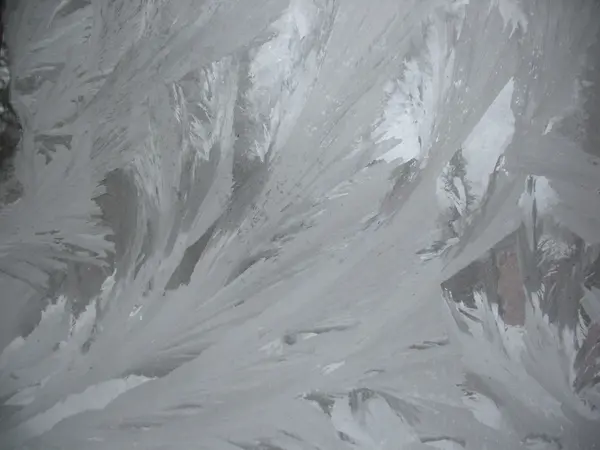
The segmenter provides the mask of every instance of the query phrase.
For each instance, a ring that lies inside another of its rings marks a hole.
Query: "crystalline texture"
[[[6,449],[221,449],[284,450],[315,449],[599,449],[600,393],[600,171],[599,6],[593,0],[439,0],[143,0],[8,0],[3,17],[11,105],[23,128],[18,148],[0,182],[0,441]]]

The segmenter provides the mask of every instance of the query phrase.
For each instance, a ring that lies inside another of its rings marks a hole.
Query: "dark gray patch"
[[[175,209],[175,219],[169,235],[165,249],[165,254],[170,254],[175,244],[177,237],[184,231],[188,231],[196,218],[201,207],[207,196],[214,179],[221,156],[221,149],[219,143],[214,143],[210,151],[208,161],[198,161],[198,156],[194,153],[187,154],[183,164],[184,166],[177,190],[177,198],[174,203]]]
[[[467,210],[470,210],[475,202],[475,198],[471,192],[471,186],[468,180],[466,166],[467,166],[467,162],[462,152],[462,148],[459,148],[448,162],[447,169],[441,176],[446,190],[453,193],[454,195],[459,196],[460,195],[454,183],[454,178],[459,178],[465,187],[466,191],[466,197],[465,201]]]
[[[344,442],[345,442],[349,443],[353,445],[357,445],[357,442],[350,437],[350,436],[343,432],[338,431],[337,434],[338,438]]]
[[[353,390],[349,392],[348,397],[349,405],[352,413],[356,413],[362,408],[367,401],[373,398],[377,397],[377,393],[367,388],[359,388]]]
[[[34,144],[36,145],[37,151],[41,155],[45,156],[46,160],[46,164],[50,163],[54,154],[55,154],[58,147],[61,146],[71,150],[72,135],[36,135],[34,139]]]
[[[351,328],[353,326],[347,325],[340,325],[336,326],[328,326],[319,327],[308,329],[302,329],[294,332],[286,333],[283,338],[284,343],[291,346],[296,344],[298,340],[298,335],[309,334],[314,334],[319,335],[327,333],[334,332],[343,331]]]
[[[508,400],[500,395],[500,394],[494,391],[494,384],[491,380],[487,380],[480,376],[474,373],[467,373],[465,376],[465,381],[462,387],[466,397],[471,398],[475,398],[477,393],[488,398],[500,409],[503,404]]]
[[[445,240],[437,240],[429,246],[418,251],[415,253],[418,255],[430,257],[442,256],[448,248],[448,242]]]
[[[247,258],[241,261],[238,265],[233,271],[228,280],[226,284],[229,284],[248,270],[253,266],[260,261],[269,259],[277,255],[277,250],[267,250]]]
[[[17,329],[20,336],[25,338],[31,334],[38,325],[41,319],[43,310],[48,306],[49,302],[46,296],[40,293],[37,293],[28,299],[20,312],[18,320],[19,324]]]
[[[81,347],[82,353],[88,353],[90,349],[95,340],[96,330],[96,324],[94,324],[93,329],[91,335],[84,343]]]
[[[440,347],[445,346],[449,344],[449,340],[446,338],[447,339],[443,339],[431,341],[427,340],[423,342],[418,344],[414,344],[409,347],[410,349],[419,350],[425,350],[437,347]]]
[[[418,407],[404,400],[398,398],[390,394],[382,392],[377,392],[387,403],[390,408],[400,417],[408,422],[412,427],[420,422],[419,415],[420,415],[420,411]]]
[[[499,242],[479,259],[460,271],[441,285],[446,298],[471,310],[476,310],[475,292],[483,293],[490,304],[497,304],[500,316],[510,325],[523,325],[525,314],[525,304],[527,299],[522,289],[531,278],[527,279],[523,272],[523,262],[528,256],[521,253],[528,248],[526,244],[525,229],[522,227]],[[481,322],[464,308],[459,308],[460,313],[472,321]]]
[[[118,430],[139,430],[157,428],[163,425],[159,421],[143,420],[126,420],[118,423]]]
[[[130,375],[143,376],[149,378],[161,378],[169,374],[184,364],[193,360],[199,356],[204,349],[197,351],[182,352],[178,353],[174,352],[165,356],[154,356],[147,361],[137,366],[122,376],[124,377]]]
[[[365,372],[365,374],[378,374],[385,373],[385,370],[381,369],[370,369]]]
[[[194,270],[197,264],[207,247],[214,233],[217,224],[213,224],[197,241],[188,247],[185,251],[181,261],[171,276],[166,285],[166,290],[172,290],[177,288],[184,284],[188,285]]]
[[[349,329],[353,327],[353,325],[336,325],[332,326],[325,326],[317,327],[299,331],[302,333],[307,333],[322,334],[326,333],[344,331]]]
[[[283,341],[286,345],[290,345],[291,346],[296,344],[297,340],[297,335],[295,334],[287,334],[283,336]]]
[[[293,239],[295,235],[299,233],[299,232],[308,228],[304,221],[290,226],[285,229],[278,232],[272,237],[271,241],[275,243],[285,243]]]
[[[15,90],[24,95],[32,94],[40,88],[45,81],[55,83],[60,73],[63,69],[65,65],[64,63],[57,63],[55,64],[46,64],[42,67],[31,70],[28,76],[20,78],[16,78],[14,81],[14,86]]]
[[[107,237],[109,241],[114,242],[115,248],[114,263],[117,263],[117,276],[124,276],[131,257],[132,245],[137,228],[138,209],[137,204],[138,190],[131,174],[121,169],[117,169],[109,173],[104,179],[105,193],[96,198],[96,202],[102,210],[101,218],[102,222],[109,226],[113,232],[112,236]]]
[[[154,245],[155,237],[154,227],[150,221],[147,221],[144,236],[141,247],[139,251],[136,263],[134,270],[134,278],[138,276],[139,272],[144,265],[147,261],[154,249]]]
[[[537,445],[540,444],[547,446],[553,445],[552,450],[562,450],[563,446],[559,438],[553,437],[543,434],[531,434],[522,439],[522,444],[526,446],[526,447],[530,447],[534,445],[538,448]]]
[[[0,430],[5,430],[11,427],[11,422],[12,424],[13,419],[18,412],[24,408],[23,406],[6,405],[2,404],[11,397],[7,397],[0,400]]]
[[[246,443],[240,443],[229,441],[232,444],[244,450],[286,450],[281,447],[277,445],[272,444],[269,440],[259,440],[254,443],[250,444]]]
[[[63,280],[61,284],[60,293],[65,295],[68,299],[69,309],[75,317],[79,317],[86,309],[90,303],[100,292],[102,284],[109,274],[107,268],[100,267],[90,264],[83,263],[67,262],[67,266]]]
[[[319,392],[312,392],[303,396],[304,400],[315,402],[322,410],[325,414],[331,417],[332,410],[334,405],[335,401],[333,397]]]
[[[556,128],[559,132],[568,136],[581,143],[584,150],[589,154],[600,159],[600,127],[598,126],[600,120],[600,41],[597,39],[587,50],[587,54],[585,60],[586,65],[580,79],[588,81],[588,84],[580,86],[580,91],[579,95],[583,103],[583,107],[581,111],[576,111],[561,121]]]
[[[419,178],[418,162],[416,159],[412,159],[393,170],[391,177],[393,181],[393,186],[391,190],[385,198],[379,211],[385,215],[392,214],[400,209],[406,200],[410,195],[418,183],[414,182]]]
[[[304,441],[301,437],[296,434],[289,432],[285,430],[280,431],[283,435],[293,439],[300,442],[304,442]]]
[[[204,408],[199,404],[189,403],[184,403],[171,408],[171,410],[175,411],[198,412]]]
[[[478,323],[482,323],[482,321],[478,318],[468,312],[463,309],[459,309],[459,312],[466,317],[472,321]]]

